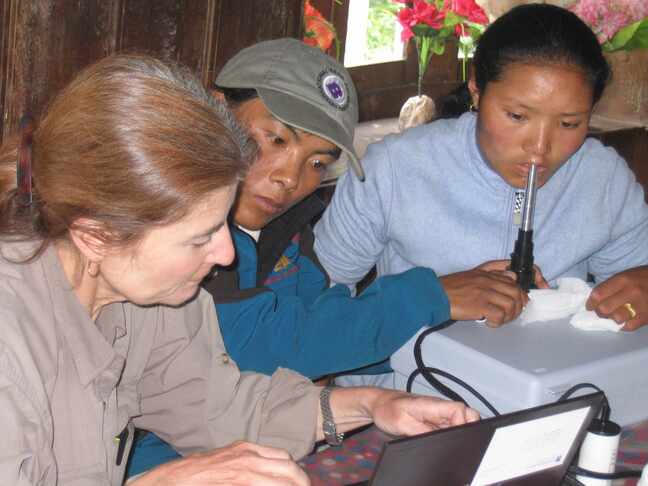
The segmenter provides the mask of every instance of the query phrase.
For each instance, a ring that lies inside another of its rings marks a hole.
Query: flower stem
[[[418,54],[418,96],[421,96],[423,79],[431,58],[433,52],[431,48],[433,39],[431,36],[415,36],[416,46]]]

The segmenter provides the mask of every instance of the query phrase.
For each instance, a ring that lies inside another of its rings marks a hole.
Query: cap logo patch
[[[318,79],[318,86],[320,91],[327,102],[336,108],[341,110],[345,110],[349,103],[348,88],[347,84],[340,74],[331,69],[320,72]]]

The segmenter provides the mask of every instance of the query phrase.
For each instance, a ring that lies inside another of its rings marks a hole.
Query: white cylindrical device
[[[582,445],[580,449],[578,465],[581,468],[596,472],[605,473],[614,473],[620,437],[621,429],[619,425],[613,422],[596,419],[592,421]],[[586,486],[611,486],[612,480],[599,479],[578,475],[577,479]]]
[[[641,477],[640,478],[636,486],[648,486],[648,462],[643,468]]]

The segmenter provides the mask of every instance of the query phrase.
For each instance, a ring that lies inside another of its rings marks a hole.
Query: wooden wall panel
[[[38,115],[52,95],[68,82],[79,69],[114,50],[115,14],[114,1],[90,0],[82,2],[71,2],[64,0],[42,0],[35,2],[26,2],[18,0],[5,0],[3,8],[3,39],[6,34],[6,43],[3,47],[2,88],[3,135],[14,130],[22,113],[28,111]]]
[[[155,2],[146,2],[135,0],[123,0],[124,4],[121,17],[122,21],[121,35],[118,50],[133,52],[146,53],[163,59],[172,60],[185,64],[199,73],[204,82],[208,81],[213,62],[212,48],[215,32],[218,28],[220,2],[216,0],[199,1],[193,0],[159,0]]]
[[[5,120],[8,120],[4,109],[7,89],[7,83],[10,71],[8,67],[10,56],[9,48],[11,36],[11,31],[9,27],[10,23],[10,0],[0,0],[0,142],[2,139],[2,135],[4,130]]]
[[[260,41],[283,37],[299,37],[301,30],[301,20],[302,0],[222,0],[221,15],[221,20],[216,43],[214,70],[218,72],[225,62],[241,49]]]
[[[70,78],[84,66],[113,52],[120,51],[147,53],[186,64],[197,72],[205,85],[210,85],[218,71],[228,59],[241,49],[259,41],[286,36],[297,37],[301,36],[302,0],[36,0],[32,1],[0,0],[2,30],[0,34],[0,110],[4,116],[0,122],[0,135],[4,136],[15,129],[22,113],[28,110],[38,115],[52,95],[68,82]],[[416,55],[412,51],[406,61],[351,69],[351,74],[358,88],[361,120],[395,116],[405,100],[416,92]],[[458,65],[454,57],[434,57],[426,79],[426,93],[434,97],[449,92],[458,82]],[[339,3],[335,0],[312,0],[313,5],[335,24],[341,39],[346,37],[348,2]]]
[[[21,115],[28,111],[38,116],[50,98],[83,67],[111,53],[120,51],[145,53],[186,64],[197,72],[205,85],[209,85],[222,65],[239,50],[258,41],[286,36],[300,37],[302,0],[32,0],[0,0],[0,135],[3,139],[16,128]]]
[[[626,161],[635,174],[639,183],[644,187],[646,203],[648,200],[648,130],[645,128],[633,128],[601,133],[595,133],[593,134],[605,144],[614,147]]]

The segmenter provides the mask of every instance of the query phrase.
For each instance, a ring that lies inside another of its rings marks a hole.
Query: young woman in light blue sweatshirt
[[[363,184],[346,175],[339,182],[331,204],[316,227],[315,251],[334,282],[354,284],[376,264],[379,275],[394,274],[419,265],[435,269],[445,289],[467,289],[450,295],[453,308],[480,307],[491,325],[499,325],[517,316],[504,316],[501,309],[511,298],[488,285],[465,287],[475,280],[475,273],[466,271],[486,261],[497,260],[506,268],[519,229],[515,207],[516,193],[524,188],[531,162],[538,166],[538,188],[534,222],[535,261],[549,283],[566,276],[594,278],[595,286],[586,307],[625,325],[624,330],[634,330],[648,322],[648,210],[643,191],[625,161],[613,150],[586,136],[592,110],[602,94],[610,72],[595,36],[587,26],[571,12],[551,5],[532,4],[515,8],[494,22],[480,39],[474,59],[474,73],[468,84],[472,110],[456,119],[439,120],[371,145],[362,163],[367,177]]]

